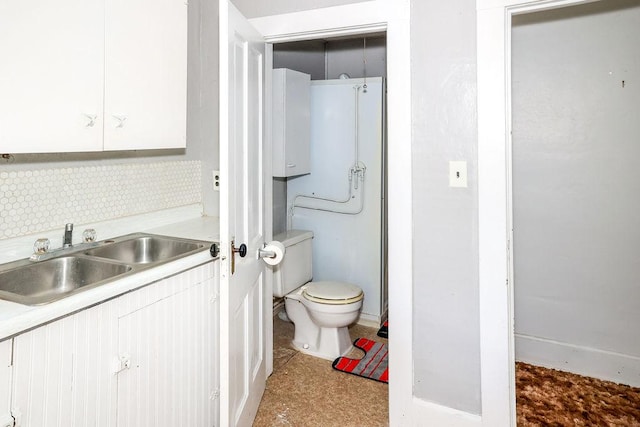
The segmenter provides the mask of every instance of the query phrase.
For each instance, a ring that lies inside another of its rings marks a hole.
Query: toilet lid
[[[360,301],[364,296],[362,289],[355,285],[339,282],[324,281],[326,282],[313,282],[306,285],[303,291],[303,295],[307,300],[324,304],[348,304]]]

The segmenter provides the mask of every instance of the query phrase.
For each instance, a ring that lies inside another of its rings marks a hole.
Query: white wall
[[[640,58],[638,54],[640,35],[640,5],[637,1],[613,0],[517,17],[513,30],[513,162],[516,353],[517,359],[629,384],[640,385],[640,345],[637,328],[640,323],[640,265],[637,260],[640,243],[640,168],[636,165],[640,155]]]
[[[283,43],[274,45],[273,56],[273,68],[286,68],[302,72],[310,75],[312,80],[322,80],[326,79],[325,61],[325,42],[321,40],[300,41],[302,42]]]
[[[272,234],[275,235],[286,231],[286,224],[287,216],[286,212],[287,206],[287,183],[286,178],[273,178],[273,229]]]
[[[232,3],[248,18],[252,18],[264,16],[275,15],[293,12],[316,9],[333,6],[355,3],[359,3],[368,0],[267,0],[233,0]]]
[[[386,77],[386,37],[380,37],[368,36],[366,39],[366,49],[363,49],[365,42],[362,37],[355,39],[328,41],[327,46],[326,64],[327,66],[327,79],[334,79],[339,78],[340,74],[346,73],[352,78],[375,77]],[[363,62],[366,58],[366,64]]]
[[[364,41],[363,37],[358,37],[351,39],[341,39],[328,41],[320,40],[313,40],[278,44],[274,46],[274,68],[288,68],[309,74],[313,80],[337,79],[343,73],[347,73],[351,78],[374,77],[386,77],[386,37],[378,35],[371,35],[366,38],[366,48],[363,53]],[[366,59],[366,70],[365,68],[364,59]]]
[[[422,399],[476,414],[481,412],[480,381],[478,263],[477,126],[476,107],[476,23],[475,0],[454,0],[448,1],[420,0],[412,2],[411,36],[413,136],[413,213],[414,295],[414,395]],[[448,183],[448,164],[449,160],[467,160],[469,188],[449,188]],[[393,294],[393,282],[388,289]],[[391,140],[389,150],[394,148]]]

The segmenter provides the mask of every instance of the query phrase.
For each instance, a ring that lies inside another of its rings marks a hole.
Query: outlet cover
[[[468,187],[467,180],[467,161],[449,161],[449,187],[459,187],[464,188]]]
[[[213,188],[215,191],[219,191],[220,187],[220,172],[218,171],[214,171],[212,172],[213,180]]]

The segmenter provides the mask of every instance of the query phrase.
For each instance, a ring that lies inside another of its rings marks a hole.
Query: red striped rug
[[[386,383],[388,383],[388,349],[386,344],[380,343],[364,338],[359,338],[354,341],[354,346],[364,351],[366,355],[361,359],[353,359],[345,357],[340,357],[335,360],[332,365],[334,369],[344,372]]]

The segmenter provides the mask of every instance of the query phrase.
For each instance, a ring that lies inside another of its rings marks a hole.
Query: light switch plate
[[[467,161],[449,161],[449,183],[450,187],[460,187],[464,188],[468,187],[467,180]]]

